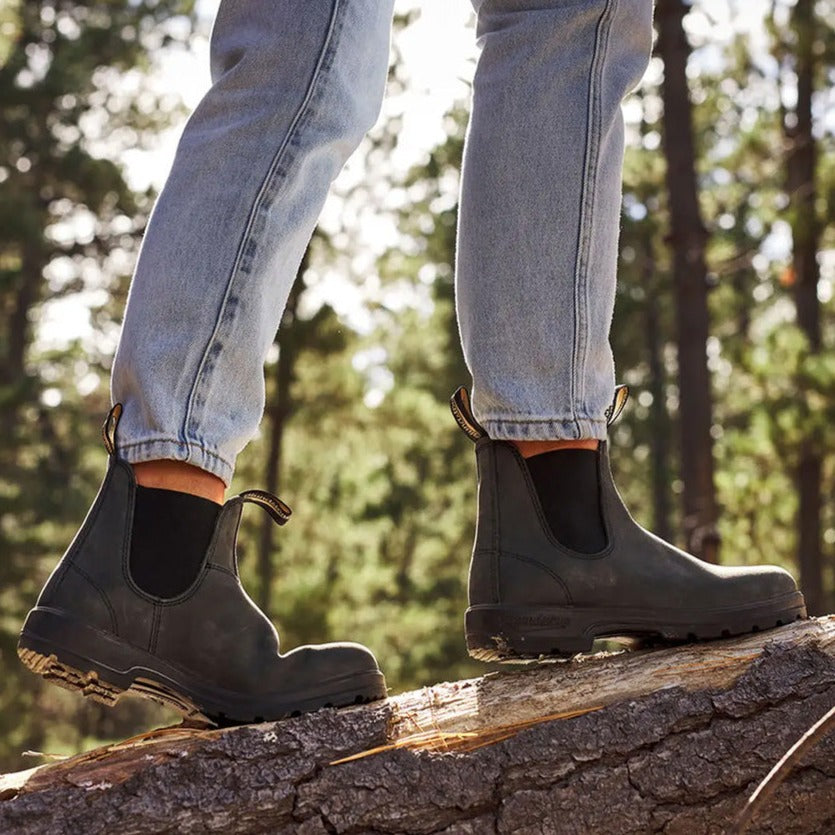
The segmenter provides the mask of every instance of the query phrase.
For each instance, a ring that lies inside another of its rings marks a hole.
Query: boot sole
[[[59,610],[38,607],[30,612],[22,629],[18,645],[18,656],[25,666],[48,681],[111,707],[125,694],[132,693],[176,710],[189,720],[217,726],[224,726],[273,721],[328,707],[340,707],[366,703],[386,698],[387,692],[384,676],[376,669],[319,682],[317,688],[285,694],[280,701],[261,702],[211,685],[112,635],[86,625]]]
[[[564,606],[534,607],[491,605],[474,605],[466,611],[466,639],[469,656],[487,662],[518,662],[546,657],[563,658],[591,651],[595,639],[612,638],[640,639],[649,644],[682,643],[731,637],[782,626],[807,616],[804,598],[799,591],[757,605],[729,610],[696,611],[661,609],[654,610],[621,608],[588,608]]]

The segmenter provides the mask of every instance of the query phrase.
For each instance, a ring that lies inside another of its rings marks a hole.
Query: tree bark
[[[692,111],[686,72],[690,48],[682,24],[687,8],[681,0],[658,0],[656,15],[659,36],[657,50],[664,63],[664,78],[662,86],[664,151],[667,164],[666,176],[670,210],[677,321],[681,449],[681,469],[683,485],[684,525],[690,551],[712,563],[718,560],[719,541],[716,526],[717,512],[714,482],[713,444],[711,435],[712,399],[706,352],[709,329],[707,269],[705,259],[706,234],[698,201]]]
[[[835,703],[835,616],[740,638],[668,649],[617,654],[536,665],[468,681],[440,684],[364,707],[324,711],[281,722],[220,730],[168,729],[0,780],[0,831],[20,833],[120,832],[423,833],[688,833],[726,833],[756,785],[803,732]],[[749,833],[821,833],[835,827],[835,734],[813,747],[754,820]]]
[[[820,305],[817,294],[819,271],[817,260],[820,230],[815,208],[816,192],[816,144],[812,129],[812,102],[815,68],[814,6],[812,0],[798,0],[792,13],[791,25],[795,35],[794,61],[797,84],[797,103],[793,112],[784,116],[784,132],[787,145],[786,161],[787,185],[791,207],[791,221],[793,244],[793,285],[798,324],[806,336],[810,352],[819,353],[821,345]],[[798,533],[798,559],[802,584],[810,612],[817,614],[823,610],[823,594],[821,530],[821,504],[822,455],[811,437],[802,442],[796,474],[798,497],[797,529]]]

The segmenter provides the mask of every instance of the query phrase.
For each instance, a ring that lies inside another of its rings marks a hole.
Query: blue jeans
[[[331,183],[379,113],[386,78],[393,0],[223,0],[213,29],[211,48],[212,87],[187,122],[170,175],[153,211],[133,279],[112,378],[112,397],[125,405],[119,445],[130,462],[167,458],[188,462],[230,481],[236,456],[255,432],[264,406],[263,365],[293,281]],[[480,48],[462,171],[456,270],[457,313],[465,358],[473,378],[472,398],[475,415],[492,437],[510,439],[605,438],[605,410],[613,395],[614,367],[608,336],[614,301],[623,147],[622,99],[644,73],[651,47],[652,0],[474,0]]]

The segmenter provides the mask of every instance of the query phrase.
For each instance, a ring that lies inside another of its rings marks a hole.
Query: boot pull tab
[[[258,505],[266,510],[277,525],[284,525],[288,521],[292,513],[291,508],[277,497],[269,492],[262,490],[253,489],[244,491],[237,496],[244,501]]]
[[[607,426],[611,425],[620,415],[627,402],[629,394],[629,389],[627,385],[622,384],[615,387],[613,400],[611,404],[606,410],[605,414],[607,421]]]
[[[450,408],[455,419],[461,428],[474,443],[487,435],[486,430],[478,423],[473,414],[470,405],[469,395],[465,387],[461,386],[455,392],[450,399]]]
[[[102,427],[102,436],[104,445],[109,455],[113,456],[117,456],[116,435],[117,427],[122,414],[123,408],[122,403],[117,403],[110,409]]]

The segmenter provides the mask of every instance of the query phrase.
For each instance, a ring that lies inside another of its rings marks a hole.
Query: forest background
[[[616,479],[637,520],[706,559],[730,563],[777,562],[799,575],[813,613],[835,609],[835,152],[835,5],[829,0],[658,0],[655,54],[644,81],[626,103],[627,141],[617,303],[612,335],[619,380],[629,384],[633,398],[611,432]],[[267,368],[267,411],[259,434],[240,459],[232,491],[256,485],[276,492],[296,509],[291,523],[279,531],[253,511],[244,518],[239,556],[245,585],[280,628],[283,646],[349,637],[374,647],[394,691],[485,672],[466,657],[462,637],[466,573],[474,521],[475,483],[472,447],[450,416],[447,400],[457,385],[469,383],[454,320],[453,273],[457,186],[475,52],[472,19],[456,10],[438,38],[411,52],[429,65],[454,44],[466,45],[455,76],[439,95],[405,47],[428,19],[444,25],[443,3],[419,4],[399,1],[386,104],[379,122],[339,178],[296,281]],[[108,376],[132,266],[155,193],[145,168],[166,155],[160,140],[180,130],[195,91],[178,71],[204,55],[214,2],[179,0],[3,0],[0,17],[0,770],[26,768],[43,760],[30,752],[69,753],[177,718],[161,709],[128,699],[112,711],[42,684],[16,661],[16,634],[40,587],[77,528],[98,486],[106,460],[98,429],[109,405]]]

